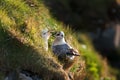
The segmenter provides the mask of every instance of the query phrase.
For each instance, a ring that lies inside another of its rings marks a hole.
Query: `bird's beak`
[[[47,32],[53,36],[57,35],[56,34],[56,31],[54,30],[50,30]]]
[[[50,36],[52,33],[52,31],[50,30],[47,32]]]

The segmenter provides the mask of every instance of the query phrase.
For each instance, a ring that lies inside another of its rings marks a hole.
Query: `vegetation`
[[[29,70],[40,75],[40,77],[44,80],[67,80],[67,76],[66,72],[62,69],[62,66],[50,50],[46,52],[43,47],[43,43],[42,39],[40,35],[41,31],[45,28],[47,28],[51,30],[60,31],[60,30],[64,31],[66,36],[67,42],[68,42],[80,52],[81,56],[77,58],[70,71],[71,72],[73,73],[74,77],[75,80],[101,80],[99,79],[108,80],[116,80],[116,75],[115,77],[116,72],[112,71],[108,65],[106,59],[104,59],[99,55],[97,53],[94,49],[92,45],[91,41],[88,35],[85,33],[76,32],[69,27],[70,26],[66,26],[61,22],[54,19],[51,15],[49,11],[49,7],[44,4],[45,2],[41,0],[0,0],[0,58],[0,80],[4,80],[5,74],[7,72],[13,71],[16,70]],[[49,46],[51,46],[51,42],[52,42],[54,38],[52,35],[49,42]],[[61,3],[65,4],[65,1]],[[82,47],[86,45],[86,48]]]

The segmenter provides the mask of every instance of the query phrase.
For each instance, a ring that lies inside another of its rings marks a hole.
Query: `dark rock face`
[[[120,64],[119,66],[120,63],[119,64],[120,59],[119,60],[120,55],[116,50],[115,44],[114,40],[115,42],[115,37],[116,33],[115,24],[114,26],[110,26],[105,29],[106,30],[97,29],[96,33],[92,33],[94,32],[90,33],[91,38],[92,38],[95,49],[99,51],[102,55],[103,57],[107,57],[108,60],[111,65],[118,68],[120,67]]]
[[[115,31],[113,27],[111,27],[105,30],[100,34],[97,36],[100,36],[96,38],[98,39],[94,40],[94,42],[96,45],[96,47],[99,47],[102,49],[109,50],[110,49],[114,49],[115,48],[114,43],[114,41]],[[98,46],[98,45],[99,45],[100,46]]]
[[[119,16],[120,12],[120,5],[119,4],[115,2],[116,3],[114,3],[109,7],[107,12],[108,14],[109,19],[113,21],[120,21],[120,14]]]
[[[69,25],[71,27],[76,30],[85,30],[90,31],[94,30],[99,27],[103,27],[104,23],[111,17],[111,19],[114,19],[114,17],[118,17],[119,8],[117,10],[115,5],[115,9],[113,5],[113,4],[117,5],[115,0],[90,0],[92,1],[84,0],[63,0],[65,1],[53,0],[50,1],[46,0],[42,1],[44,2],[44,3],[48,8],[51,14],[55,19],[60,21],[64,23],[65,25]],[[116,12],[114,14],[114,8]],[[115,16],[116,15],[118,16]]]

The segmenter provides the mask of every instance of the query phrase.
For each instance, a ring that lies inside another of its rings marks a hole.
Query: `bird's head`
[[[60,31],[56,33],[56,39],[60,40],[64,38],[64,32],[62,31]]]
[[[48,40],[50,38],[51,34],[51,32],[46,28],[47,29],[43,29],[41,35],[44,39]]]

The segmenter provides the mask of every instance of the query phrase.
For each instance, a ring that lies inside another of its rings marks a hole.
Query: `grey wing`
[[[65,54],[66,54],[70,48],[67,44],[64,44],[60,45],[52,46],[52,50],[54,54],[60,56],[58,55]]]
[[[56,47],[54,46],[52,46],[52,51],[55,55],[56,53]]]

